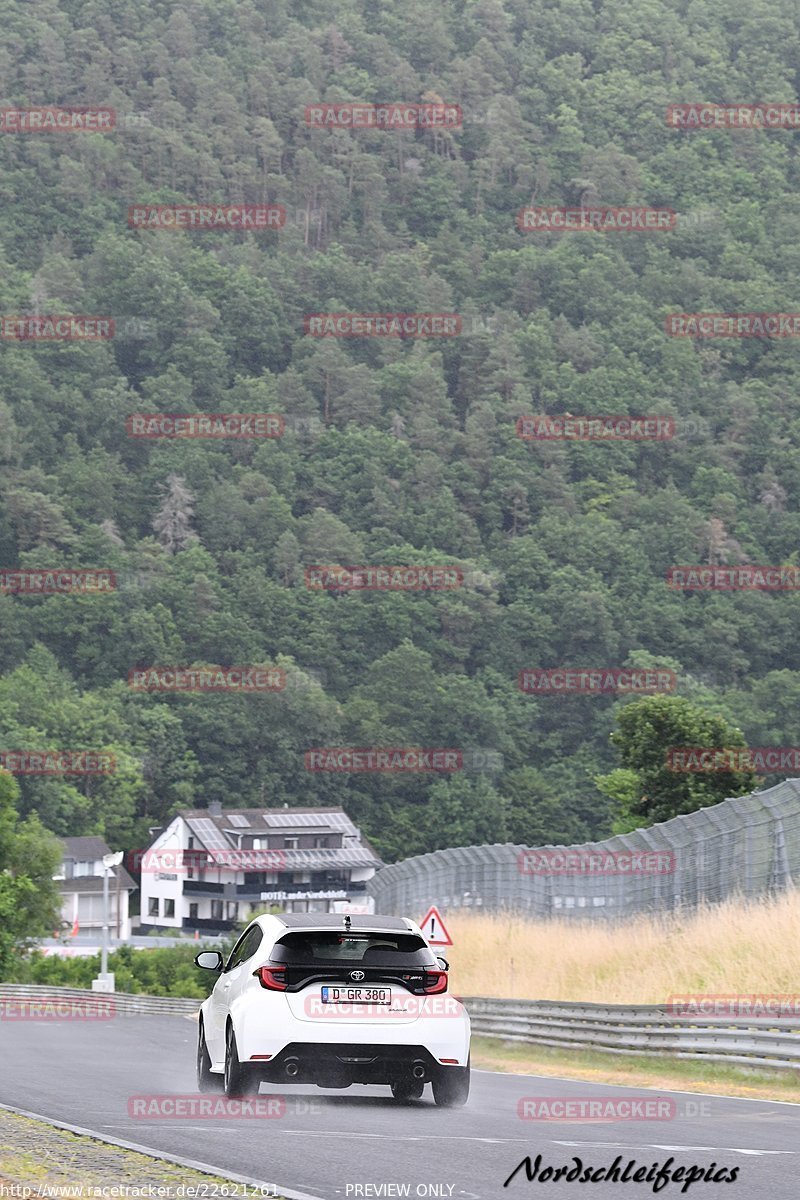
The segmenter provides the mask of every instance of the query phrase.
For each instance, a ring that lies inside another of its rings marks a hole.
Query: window
[[[284,843],[284,849],[297,849],[299,844],[299,838],[296,836],[290,836],[288,837],[284,837],[283,841]]]
[[[321,837],[314,837],[314,848],[327,848],[329,844],[329,839],[325,836]]]
[[[164,918],[174,918],[175,914],[175,903],[174,899],[165,899],[164,906]]]
[[[236,943],[224,968],[226,973],[253,956],[258,948],[263,938],[263,933],[259,925],[251,925],[244,933]]]
[[[312,888],[318,890],[342,890],[347,888],[349,882],[345,874],[334,870],[328,871],[316,871],[311,873],[310,882]]]
[[[227,905],[227,919],[234,922],[238,921],[238,916],[239,906],[238,902],[231,902],[229,901]]]
[[[433,953],[420,936],[405,933],[316,931],[286,933],[273,947],[270,957],[277,962],[297,963],[322,962],[332,965],[365,963],[377,966],[405,967],[432,966],[435,961]]]
[[[160,902],[158,897],[150,897],[149,902],[148,915],[152,917],[157,917],[160,915],[159,906]]]
[[[218,920],[223,920],[223,901],[219,900],[211,900],[211,919]]]
[[[103,921],[103,896],[95,894],[89,895],[79,895],[78,906],[78,919],[81,926],[101,926]]]
[[[189,919],[192,921],[196,921],[198,918],[198,903],[190,903],[189,908]]]
[[[193,849],[194,847],[194,837],[189,835],[188,840],[188,849]]]

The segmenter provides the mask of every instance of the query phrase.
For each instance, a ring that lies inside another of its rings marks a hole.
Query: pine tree
[[[161,544],[166,551],[173,554],[198,540],[191,528],[191,522],[193,515],[194,496],[187,487],[185,479],[177,474],[172,474],[167,478],[162,505],[152,523]]]

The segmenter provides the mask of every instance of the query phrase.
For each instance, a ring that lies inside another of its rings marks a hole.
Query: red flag
[[[79,931],[79,923],[76,915],[71,931],[71,937],[75,937]]]

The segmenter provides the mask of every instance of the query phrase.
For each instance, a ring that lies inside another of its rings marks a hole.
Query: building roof
[[[288,867],[317,865],[339,866],[382,865],[379,856],[345,811],[339,806],[322,807],[225,809],[218,813],[208,809],[182,810],[177,815],[184,819],[202,847],[207,850],[238,849],[239,837],[279,832],[284,834],[335,833],[351,840],[339,848],[282,849]]]
[[[78,861],[93,862],[101,859],[105,855],[111,853],[110,848],[103,838],[94,836],[66,837],[60,839],[64,849],[63,858]],[[59,880],[59,890],[63,892],[91,892],[102,891],[102,874],[97,875],[79,876],[69,880]],[[110,869],[110,888],[113,892],[116,888],[118,875],[121,888],[129,891],[136,890],[137,884],[123,865]]]
[[[66,837],[60,839],[65,849],[64,857],[74,859],[78,861],[94,861],[100,859],[105,855],[111,853],[110,848],[103,838],[95,836],[88,836],[84,837]]]

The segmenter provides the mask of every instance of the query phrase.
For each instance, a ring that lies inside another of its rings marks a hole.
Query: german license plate
[[[345,1003],[366,1003],[386,1005],[391,1005],[391,989],[360,986],[345,986],[337,987],[324,985],[321,989],[321,997],[322,1003],[336,1004]]]

